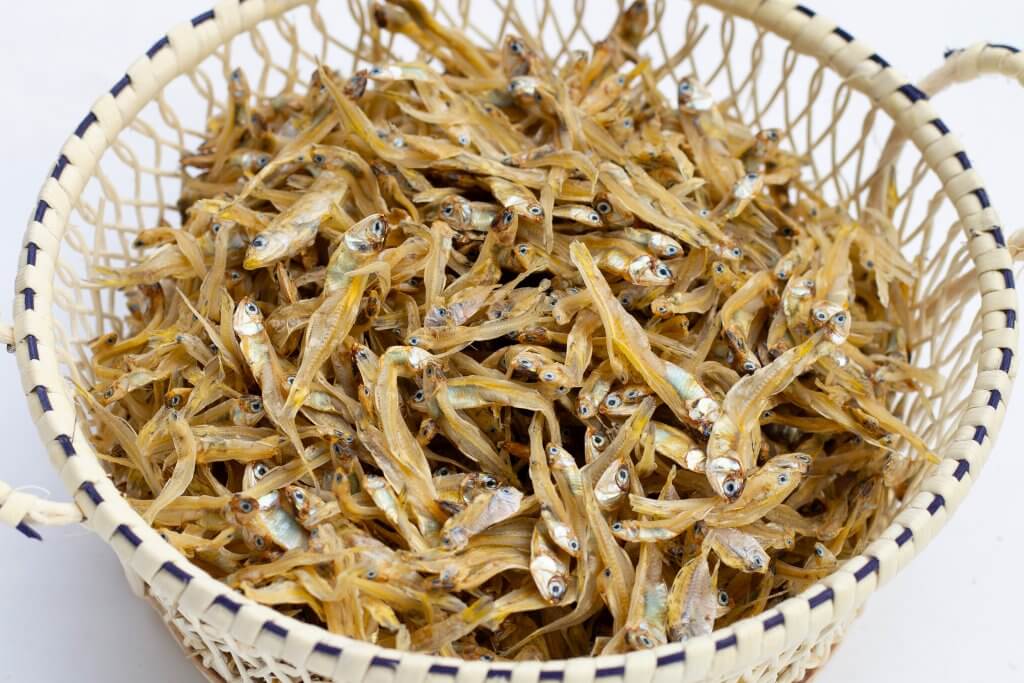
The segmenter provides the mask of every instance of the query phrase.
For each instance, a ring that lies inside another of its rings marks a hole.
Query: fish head
[[[470,537],[468,530],[464,527],[460,526],[453,526],[443,530],[441,534],[441,543],[448,551],[455,551],[460,550],[467,545]]]
[[[667,259],[675,258],[683,255],[683,247],[677,240],[663,233],[657,233],[652,235],[648,243],[648,247],[660,258]]]
[[[284,231],[268,231],[257,234],[251,241],[246,249],[243,266],[247,270],[253,270],[266,267],[286,257],[290,251],[292,241]]]
[[[643,254],[632,260],[627,266],[627,279],[634,284],[649,287],[670,285],[673,280],[673,273],[671,268],[663,262],[647,254]]]
[[[254,497],[243,494],[235,494],[229,503],[226,511],[226,515],[237,523],[244,526],[252,521],[259,513],[260,506],[258,501]]]
[[[247,337],[259,334],[264,331],[263,317],[259,307],[253,299],[249,297],[243,297],[236,306],[233,318],[233,327],[235,332],[242,337]]]
[[[679,109],[685,113],[692,114],[698,114],[708,111],[713,107],[714,101],[710,92],[695,76],[686,76],[680,80],[677,90],[677,94]]]
[[[830,301],[824,300],[813,303],[811,309],[811,324],[813,329],[825,329],[828,337],[831,342],[838,345],[844,343],[849,336],[852,324],[851,316],[845,307]]]
[[[179,387],[166,392],[164,396],[164,405],[169,408],[175,410],[179,409],[187,404],[189,398],[192,392],[192,387]]]
[[[711,279],[716,288],[724,292],[729,292],[735,289],[739,284],[739,279],[736,273],[731,269],[722,261],[716,261],[712,264],[711,273]]]
[[[547,261],[547,256],[538,246],[525,242],[516,245],[513,249],[513,255],[516,262],[524,272],[536,269],[544,265]]]
[[[468,504],[480,495],[484,493],[497,491],[502,485],[501,481],[497,478],[487,473],[479,472],[472,472],[464,475],[459,485],[460,494],[463,501]]]
[[[283,488],[285,496],[295,510],[295,514],[300,520],[308,518],[315,508],[315,503],[311,494],[306,491],[303,487],[295,485],[289,485]]]
[[[501,51],[501,61],[503,71],[507,77],[512,78],[529,74],[531,69],[531,62],[535,59],[535,55],[522,38],[509,34],[502,40]]]
[[[622,501],[630,489],[631,477],[630,468],[624,459],[620,458],[611,463],[599,478],[594,488],[595,497],[599,505],[604,509],[612,508]]]
[[[705,464],[705,473],[712,488],[716,494],[730,501],[736,500],[742,493],[746,482],[746,478],[738,461],[734,456],[727,455],[712,458]]]
[[[751,547],[748,552],[744,554],[744,564],[746,569],[753,573],[766,573],[769,567],[770,559],[765,550],[759,547]]]
[[[666,643],[667,639],[666,635],[662,629],[654,625],[644,618],[625,628],[625,638],[630,647],[636,650],[641,650],[652,649]]]
[[[377,213],[368,216],[354,224],[346,231],[343,238],[347,249],[356,254],[366,255],[379,252],[383,247],[390,229],[389,223],[383,214]]]
[[[458,230],[467,230],[473,227],[473,208],[467,199],[458,195],[450,195],[442,199],[437,209],[438,214],[443,221]]]

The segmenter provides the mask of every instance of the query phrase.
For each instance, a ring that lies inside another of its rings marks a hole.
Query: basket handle
[[[53,526],[73,524],[83,521],[84,517],[78,506],[72,503],[61,503],[47,500],[38,496],[14,489],[4,481],[0,481],[0,523],[15,528],[29,539],[42,540],[40,535],[30,524]],[[12,349],[15,341],[12,326],[0,323],[0,343],[6,343],[8,349]]]

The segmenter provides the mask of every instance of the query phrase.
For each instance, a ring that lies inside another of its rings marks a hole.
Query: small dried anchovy
[[[641,649],[691,638],[765,609],[830,573],[841,559],[859,552],[884,524],[893,499],[934,455],[887,407],[895,395],[927,388],[936,378],[912,366],[899,312],[906,310],[911,271],[880,222],[858,222],[805,189],[798,157],[784,150],[777,130],[751,131],[692,77],[679,82],[675,106],[664,100],[638,47],[649,20],[645,2],[631,4],[591,54],[573,53],[556,65],[530,37],[507,36],[498,50],[483,49],[432,17],[418,0],[373,5],[375,28],[407,36],[434,62],[383,63],[344,78],[321,67],[305,93],[254,98],[241,71],[231,74],[228,103],[195,153],[183,157],[182,228],[158,226],[139,232],[137,264],[95,273],[96,286],[123,288],[128,304],[126,336],[108,334],[92,342],[92,386],[80,390],[94,442],[115,481],[139,512],[191,561],[253,599],[344,635],[389,647],[470,658],[547,659]]]

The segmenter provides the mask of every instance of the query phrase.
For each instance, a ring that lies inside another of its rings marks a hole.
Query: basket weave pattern
[[[945,382],[924,401],[910,395],[893,407],[945,460],[917,477],[904,500],[894,502],[889,525],[863,553],[797,598],[703,638],[646,652],[557,662],[468,662],[393,651],[336,636],[263,607],[207,576],[150,529],[110,482],[86,436],[67,377],[88,381],[87,340],[120,328],[123,304],[114,293],[81,287],[93,266],[120,267],[133,261],[133,233],[162,219],[177,221],[178,157],[195,146],[206,119],[220,111],[227,71],[241,65],[257,91],[266,95],[302,86],[318,60],[344,71],[388,56],[413,57],[408,43],[374,45],[367,31],[366,6],[358,0],[317,4],[312,0],[226,0],[159,39],[93,107],[65,146],[43,189],[25,235],[16,285],[14,338],[25,393],[47,452],[86,518],[87,526],[114,547],[136,592],[149,597],[186,651],[212,680],[271,681],[363,680],[556,681],[798,681],[824,661],[868,596],[918,553],[960,502],[990,451],[1016,374],[1017,308],[1009,251],[981,179],[923,91],[908,83],[884,59],[831,22],[804,7],[780,0],[713,0],[694,6],[674,0],[651,2],[653,33],[641,47],[665,87],[693,72],[754,128],[780,127],[787,146],[808,157],[808,184],[831,201],[845,200],[855,218],[875,209],[892,173],[900,192],[893,227],[918,272],[910,334],[916,365],[939,369]],[[530,34],[562,49],[552,59],[605,37],[616,2],[530,3],[505,0],[439,2],[441,17],[465,28],[474,40],[494,44],[505,31]],[[983,70],[1024,74],[1024,57],[1007,48],[991,46],[957,57],[961,68],[932,83],[935,89]],[[0,490],[0,515],[11,512]]]

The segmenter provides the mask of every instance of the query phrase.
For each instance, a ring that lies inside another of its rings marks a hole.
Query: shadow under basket
[[[644,652],[548,662],[465,661],[391,650],[332,634],[255,603],[204,573],[146,524],[110,481],[81,425],[70,378],[89,382],[88,340],[122,328],[123,303],[114,292],[81,287],[95,267],[118,268],[134,261],[133,233],[164,220],[176,224],[181,155],[194,148],[209,117],[222,111],[226,76],[236,65],[244,68],[258,95],[303,88],[318,61],[348,73],[388,55],[370,57],[367,6],[362,1],[227,0],[163,36],[98,99],[67,142],[40,192],[19,253],[13,328],[5,332],[17,355],[24,392],[43,444],[74,502],[62,504],[41,500],[0,483],[0,519],[33,537],[37,525],[80,522],[110,544],[120,559],[135,593],[147,597],[201,671],[212,680],[239,681],[557,681],[708,681],[802,681],[823,664],[869,596],[915,556],[955,510],[984,464],[1001,424],[1017,367],[1017,300],[1006,239],[980,176],[928,98],[952,83],[988,73],[1024,74],[1024,57],[1007,46],[980,45],[950,54],[940,69],[915,87],[865,44],[808,8],[781,0],[651,1],[652,31],[639,48],[666,89],[693,73],[752,128],[779,127],[785,146],[807,159],[806,183],[830,202],[845,202],[854,218],[865,215],[891,179],[900,189],[893,219],[902,248],[916,270],[910,336],[915,364],[939,372],[944,381],[926,397],[909,395],[892,407],[943,459],[917,477],[903,499],[893,502],[890,526],[859,555],[800,595],[707,636]],[[604,36],[620,6],[611,0],[568,3],[483,0],[439,3],[436,12],[486,46],[527,27],[556,60]],[[397,40],[390,48],[398,58],[413,59],[411,48]]]

